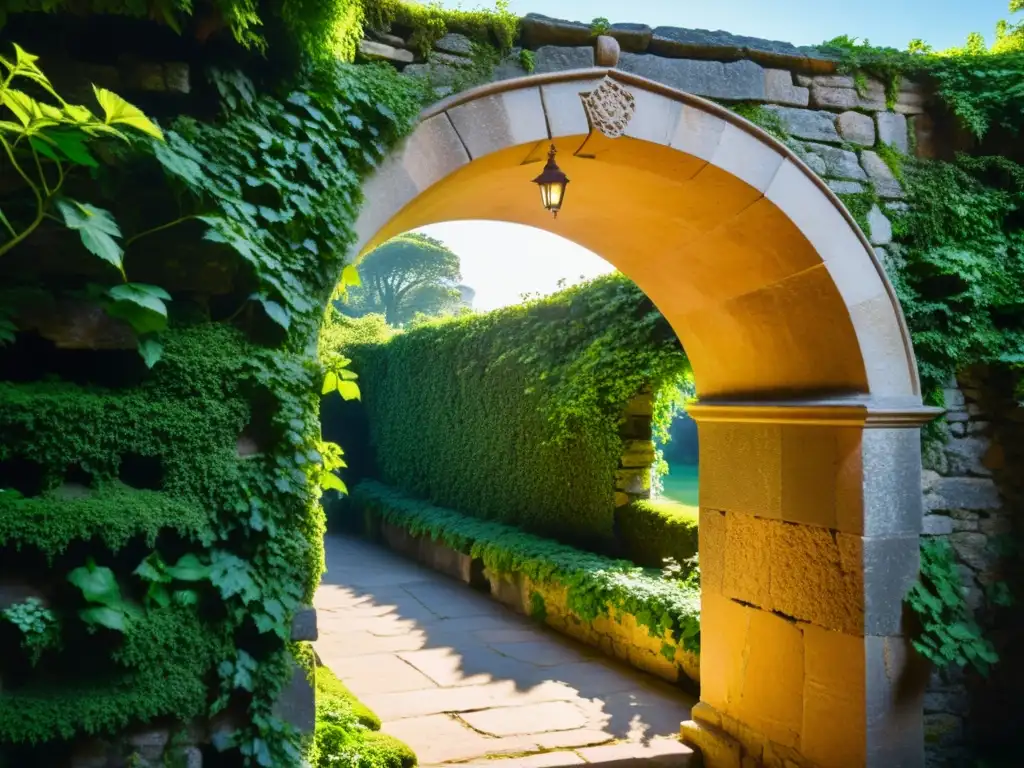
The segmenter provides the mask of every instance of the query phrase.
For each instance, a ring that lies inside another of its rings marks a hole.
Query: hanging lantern
[[[556,218],[564,200],[566,188],[569,180],[557,165],[555,161],[556,149],[552,143],[549,153],[547,163],[543,171],[533,182],[539,186],[543,205],[546,210],[551,211]]]

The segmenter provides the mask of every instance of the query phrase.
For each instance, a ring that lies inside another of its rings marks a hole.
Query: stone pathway
[[[496,768],[546,768],[587,763],[626,763],[641,759],[672,766],[696,765],[696,756],[678,740],[680,722],[688,719],[694,699],[672,686],[611,660],[594,650],[540,627],[459,583],[358,539],[330,535],[325,542],[328,570],[316,595],[320,639],[314,644],[320,659],[383,719],[383,730],[404,740],[415,750],[422,765],[485,763]]]

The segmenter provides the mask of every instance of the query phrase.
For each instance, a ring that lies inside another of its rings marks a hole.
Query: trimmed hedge
[[[481,315],[436,321],[398,335],[383,343],[343,347],[359,375],[378,478],[412,495],[465,514],[514,525],[536,534],[599,550],[610,548],[615,532],[615,473],[624,447],[619,432],[626,404],[648,386],[656,393],[655,422],[666,427],[690,374],[688,361],[671,327],[644,294],[627,278],[613,274],[540,300]],[[363,448],[346,443],[353,455]]]
[[[398,490],[373,481],[365,481],[355,488],[352,497],[355,510],[374,512],[382,521],[403,528],[413,535],[426,535],[474,558],[480,558],[487,569],[497,574],[522,574],[539,583],[548,583],[567,589],[568,609],[583,621],[609,615],[609,609],[632,614],[650,636],[661,639],[667,630],[676,644],[691,652],[698,652],[700,643],[700,593],[696,568],[684,580],[664,578],[661,573],[641,568],[631,562],[603,557],[529,534],[511,526],[477,519],[412,498]]]
[[[666,558],[672,558],[681,564],[698,553],[698,509],[670,500],[636,502],[618,509],[616,513],[619,534],[624,556],[637,564],[652,568],[662,568]]]

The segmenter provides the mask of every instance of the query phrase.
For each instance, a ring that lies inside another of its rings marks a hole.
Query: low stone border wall
[[[548,626],[643,671],[695,692],[699,684],[699,655],[675,647],[674,657],[668,658],[662,652],[665,642],[649,635],[632,614],[616,614],[615,608],[610,608],[609,617],[599,617],[593,621],[583,621],[567,607],[567,589],[558,585],[536,582],[522,574],[496,574],[485,569],[481,560],[473,558],[427,536],[417,536],[400,527],[381,521],[375,514],[367,513],[365,520],[367,537],[427,567],[456,579],[478,590],[487,592],[495,599],[515,611],[542,621]],[[537,611],[535,594],[543,598],[543,612]]]

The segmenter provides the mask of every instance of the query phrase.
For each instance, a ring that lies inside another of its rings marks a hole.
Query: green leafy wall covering
[[[652,637],[663,638],[668,631],[674,643],[690,651],[700,652],[700,604],[699,571],[692,569],[681,578],[641,568],[629,561],[611,559],[526,533],[515,527],[478,519],[413,498],[398,490],[373,481],[365,481],[354,490],[353,502],[386,522],[404,529],[415,536],[427,536],[465,554],[481,559],[485,567],[494,574],[525,575],[536,582],[553,584],[567,589],[567,608],[583,621],[592,621],[600,616],[608,616],[610,608],[633,615]]]
[[[106,736],[154,720],[179,725],[227,710],[237,714],[240,727],[217,744],[253,766],[298,767],[304,742],[273,706],[291,674],[291,618],[310,599],[323,569],[321,489],[344,487],[336,473],[344,464],[341,448],[320,438],[319,405],[325,379],[347,397],[350,381],[341,359],[316,354],[322,316],[340,276],[353,279],[343,260],[353,242],[363,178],[412,125],[421,106],[419,88],[387,67],[318,63],[310,50],[305,66],[261,86],[240,71],[196,68],[192,78],[207,80],[201,118],[183,115],[113,148],[88,135],[58,142],[95,167],[70,169],[67,187],[91,205],[81,216],[103,221],[104,253],[118,253],[117,265],[96,260],[95,229],[70,229],[55,217],[45,218],[17,243],[8,238],[37,207],[32,192],[5,171],[0,248],[0,316],[0,585],[15,584],[32,595],[0,610],[0,765],[63,764],[69,748],[91,733]],[[133,330],[105,297],[126,289],[124,272],[148,274],[144,301],[163,321],[137,352]],[[99,345],[54,345],[91,324],[106,329]],[[59,154],[47,144],[39,177],[54,180]],[[149,233],[128,251],[137,231]]]
[[[614,537],[615,473],[623,448],[618,429],[626,404],[647,385],[665,393],[656,406],[655,422],[667,426],[679,388],[690,376],[689,364],[672,329],[643,293],[626,277],[614,275],[523,305],[478,316],[429,323],[379,344],[353,347],[350,353],[360,377],[374,454],[382,480],[412,494],[465,513],[521,526],[532,532],[579,543],[600,544]]]

